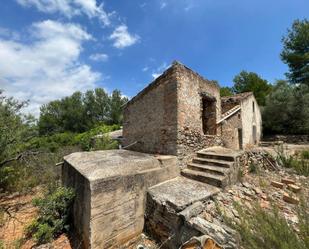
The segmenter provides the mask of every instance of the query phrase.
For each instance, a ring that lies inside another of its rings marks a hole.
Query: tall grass
[[[229,220],[229,224],[236,230],[238,231],[241,237],[241,243],[244,249],[259,249],[263,248],[272,249],[304,249],[309,248],[309,207],[306,201],[302,200],[301,204],[297,209],[297,216],[299,220],[298,231],[297,233],[288,223],[284,217],[280,215],[279,210],[273,206],[271,210],[264,210],[256,203],[253,210],[249,210],[239,205],[235,205],[239,215],[239,222],[233,223]]]

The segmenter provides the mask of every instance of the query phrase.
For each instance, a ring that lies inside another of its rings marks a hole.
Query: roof
[[[177,61],[174,61],[170,67],[165,71],[157,78],[147,86],[135,96],[124,105],[127,106],[133,103],[137,100],[139,99],[147,93],[152,89],[161,84],[162,81],[160,80],[162,79],[169,76],[172,71],[173,73],[173,69],[177,67],[182,67],[191,72],[196,76],[198,77],[209,84],[217,84],[204,78],[196,72],[191,69],[188,67]]]
[[[236,95],[223,97],[221,99],[222,102],[232,101],[231,102],[237,101],[241,101],[253,95],[253,92],[243,92],[245,93],[234,94]]]

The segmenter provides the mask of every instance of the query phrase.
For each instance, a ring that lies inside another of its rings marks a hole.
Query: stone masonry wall
[[[254,145],[253,136],[253,126],[256,126],[257,136],[256,134],[257,144],[258,144],[261,138],[262,134],[262,122],[261,113],[258,104],[253,95],[241,101],[242,122],[243,136],[243,148]],[[254,112],[253,109],[253,102],[255,107],[254,108]]]
[[[225,147],[238,150],[239,148],[240,150],[238,132],[238,128],[242,128],[241,115],[240,111],[239,111],[233,115],[222,122],[220,124],[220,130],[222,139]]]
[[[204,148],[222,144],[220,137],[213,135],[204,135],[202,117],[203,111],[202,94],[206,94],[216,100],[217,120],[220,118],[221,112],[220,91],[217,85],[203,78],[196,73],[181,64],[177,64],[176,69],[176,74],[178,85],[177,89],[178,91],[178,107],[177,124],[178,122],[177,131],[178,132],[177,139],[177,154],[180,160],[180,164],[181,166],[191,159],[195,152]]]
[[[124,109],[123,133],[124,139],[123,145],[127,146],[134,143],[128,149],[137,151],[150,153],[169,154],[176,155],[177,151],[176,147],[177,141],[177,83],[175,77],[174,67],[171,67],[162,75],[130,101]]]

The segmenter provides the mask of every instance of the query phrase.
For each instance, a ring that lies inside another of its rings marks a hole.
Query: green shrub
[[[35,137],[28,142],[28,147],[32,149],[35,149],[43,151],[52,152],[56,152],[62,147],[67,146],[71,146],[75,145],[75,136],[77,136],[73,133],[66,132],[64,133],[58,133],[48,136]]]
[[[110,126],[106,125],[102,125],[83,133],[81,133],[75,136],[75,144],[77,144],[81,146],[82,150],[88,151],[93,150],[100,150],[113,149],[117,148],[118,144],[116,141],[112,141],[108,136],[104,136],[104,134],[118,129],[121,127],[117,125],[112,125]],[[98,135],[102,135],[102,137],[98,138],[95,137]]]
[[[251,162],[249,166],[249,172],[252,173],[257,173],[258,171],[258,167],[255,163]]]
[[[309,161],[308,161],[304,159],[299,160],[295,159],[294,159],[291,164],[291,167],[295,170],[297,174],[307,176],[309,176]]]
[[[277,152],[277,155],[276,160],[280,166],[287,168],[291,168],[294,169],[296,173],[302,175],[309,176],[309,161],[306,159],[304,158],[307,156],[307,152],[302,152],[300,158],[297,158],[297,156],[292,156],[285,153],[283,146],[279,146],[276,152]]]
[[[279,213],[278,209],[274,207],[269,211],[263,209],[256,203],[253,210],[249,210],[246,208],[239,205],[235,204],[236,209],[239,215],[239,222],[235,223],[229,222],[232,227],[238,231],[241,237],[241,243],[244,248],[249,249],[271,248],[272,249],[302,249],[309,248],[309,215],[308,202],[307,204],[303,201],[298,210],[298,217],[300,221],[298,235],[293,229]]]
[[[34,206],[38,207],[38,218],[31,223],[26,229],[26,236],[31,237],[39,244],[48,242],[59,235],[64,232],[68,232],[69,228],[69,218],[71,206],[75,195],[73,190],[68,188],[61,187],[57,187],[54,191],[47,191],[43,198],[34,199],[33,202]]]
[[[302,151],[301,154],[301,158],[304,159],[309,159],[309,150],[304,150],[306,151]]]

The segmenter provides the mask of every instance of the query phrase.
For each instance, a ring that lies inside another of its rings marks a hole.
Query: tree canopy
[[[96,89],[87,91],[86,93],[76,92],[71,95],[60,100],[56,100],[42,106],[40,111],[40,116],[38,124],[40,134],[49,134],[68,131],[73,132],[83,132],[92,128],[101,123],[108,124],[121,124],[122,120],[122,110],[123,106],[128,100],[127,98],[122,96],[120,90],[114,90],[110,96],[101,88]]]
[[[292,28],[288,30],[288,34],[282,39],[283,45],[283,49],[281,55],[282,60],[288,65],[289,69],[289,73],[286,74],[291,83],[298,84],[305,84],[309,86],[309,21],[306,19],[302,20],[297,20],[293,22]]]
[[[23,152],[25,143],[36,133],[34,126],[34,118],[31,116],[22,114],[21,111],[27,104],[27,102],[20,102],[12,98],[6,97],[0,89],[0,167],[11,161],[16,160],[20,157],[22,152]]]
[[[233,92],[231,88],[229,87],[221,87],[220,90],[220,96],[223,97],[228,96],[232,96],[233,94]]]
[[[240,93],[251,91],[253,92],[256,99],[259,105],[265,105],[265,100],[266,96],[270,93],[272,88],[271,84],[269,84],[267,80],[262,79],[259,75],[253,72],[242,71],[237,75],[233,78],[234,85],[232,88],[233,92],[237,94]]]

